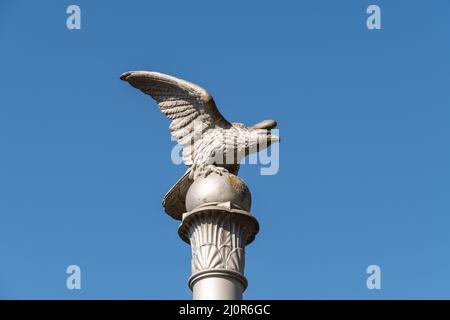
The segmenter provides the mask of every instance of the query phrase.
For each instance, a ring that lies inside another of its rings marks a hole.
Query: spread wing
[[[199,86],[191,83],[171,76],[156,72],[138,71],[130,71],[122,74],[120,78],[149,95],[156,100],[161,111],[172,121],[169,127],[172,135],[183,147],[183,160],[186,165],[191,165],[193,161],[193,149],[194,135],[201,134],[207,130],[220,127],[228,129],[231,125],[219,112],[212,97],[206,90]]]

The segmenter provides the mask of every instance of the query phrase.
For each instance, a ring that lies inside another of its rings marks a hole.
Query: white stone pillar
[[[244,275],[245,257],[245,246],[253,241],[259,229],[258,221],[247,211],[242,209],[250,210],[250,193],[241,179],[235,176],[228,175],[224,176],[213,176],[205,181],[195,182],[188,192],[186,199],[186,207],[191,210],[184,214],[178,233],[183,240],[191,245],[192,253],[192,275],[189,280],[189,286],[193,292],[193,300],[240,300],[247,285],[247,281]]]

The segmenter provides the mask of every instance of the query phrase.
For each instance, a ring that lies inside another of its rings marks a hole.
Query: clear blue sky
[[[241,174],[253,192],[253,214],[260,220],[261,232],[247,250],[246,272],[250,285],[244,296],[248,299],[359,298],[450,298],[450,2],[446,0],[420,1],[266,1],[2,1],[0,5],[1,86],[0,103],[0,298],[62,298],[189,299],[192,295],[186,283],[190,273],[190,249],[177,235],[178,223],[162,212],[161,197],[186,169],[170,162],[171,141],[168,132],[169,121],[160,114],[151,99],[118,79],[121,72],[138,69],[161,71],[204,85],[213,95],[222,113],[230,120],[251,124],[263,119],[277,118],[282,139],[280,169],[276,176],[260,176],[258,166],[243,166]],[[65,270],[70,263],[82,267],[82,290],[67,291]],[[382,30],[370,31],[366,28],[367,5],[379,4],[382,11]],[[82,11],[82,30],[66,30],[67,5],[78,4]],[[382,290],[366,289],[366,268],[375,263],[382,269]]]

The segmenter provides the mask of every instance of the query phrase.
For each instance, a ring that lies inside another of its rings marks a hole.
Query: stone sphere
[[[235,175],[231,174],[226,174],[220,175],[212,173],[205,178],[200,178],[196,179],[189,189],[186,195],[186,208],[188,212],[200,206],[207,204],[216,204],[230,201],[237,208],[250,212],[251,204],[251,195],[248,188],[242,179]]]

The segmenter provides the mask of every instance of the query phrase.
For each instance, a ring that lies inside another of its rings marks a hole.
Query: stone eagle
[[[271,134],[271,129],[276,128],[276,120],[265,120],[248,128],[241,123],[228,122],[219,111],[211,95],[203,88],[195,84],[162,73],[143,71],[130,71],[122,74],[119,78],[128,82],[134,87],[151,96],[157,103],[161,112],[167,116],[172,121],[169,127],[171,134],[183,148],[182,154],[184,163],[189,167],[183,176],[169,191],[162,202],[166,212],[176,219],[181,219],[181,215],[186,211],[184,202],[187,190],[195,179],[205,177],[211,173],[222,174],[227,173],[238,174],[239,164],[244,157],[252,153],[260,151],[279,141],[279,137]]]

